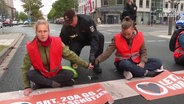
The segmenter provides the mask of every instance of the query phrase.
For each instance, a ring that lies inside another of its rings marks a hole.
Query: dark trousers
[[[55,81],[62,84],[63,83],[64,83],[72,79],[74,74],[73,73],[72,71],[68,70],[60,70],[57,74],[56,76],[49,78],[43,76],[39,71],[35,70],[29,70],[27,73],[27,78],[31,81],[40,86],[45,87],[51,87],[52,83],[52,81]]]
[[[180,56],[179,58],[175,58],[175,60],[176,64],[181,65],[183,65],[184,67],[184,55]]]
[[[88,45],[90,44],[87,44],[75,41],[76,42],[72,42],[69,46],[70,50],[71,50],[77,54],[79,57],[81,52],[81,51],[83,47]],[[95,57],[97,57],[103,52],[104,46],[104,37],[102,33],[98,32],[99,40],[99,45],[97,53],[96,52]]]
[[[159,59],[153,58],[148,58],[148,62],[146,64],[145,62],[145,67],[143,68],[140,67],[135,63],[130,60],[124,59],[126,60],[122,60],[118,63],[117,67],[118,71],[122,72],[125,71],[130,71],[133,75],[133,76],[137,77],[141,77],[144,76],[144,75],[146,71],[146,70],[151,71],[153,71],[157,69],[161,69],[160,68],[162,65],[161,61]]]

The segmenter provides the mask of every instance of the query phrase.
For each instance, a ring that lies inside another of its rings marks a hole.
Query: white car
[[[3,23],[1,21],[0,23],[0,28],[2,28],[3,27]]]

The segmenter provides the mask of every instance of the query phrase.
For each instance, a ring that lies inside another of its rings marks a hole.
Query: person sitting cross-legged
[[[36,88],[37,87],[31,88],[30,82],[32,82],[36,85],[42,88],[49,87],[54,88],[58,87],[71,86],[74,84],[74,79],[73,81],[74,73],[70,70],[64,70],[62,66],[61,65],[62,58],[64,58],[72,62],[76,63],[80,66],[85,67],[83,68],[93,69],[94,66],[90,63],[88,63],[83,60],[66,46],[65,45],[60,38],[61,37],[55,37],[50,35],[50,30],[48,22],[45,20],[38,20],[35,25],[35,31],[36,35],[34,39],[26,44],[27,53],[25,55],[23,61],[22,70],[22,74],[24,89],[23,94],[27,96],[31,93],[34,88]],[[30,70],[31,66],[33,66],[33,70]]]
[[[147,55],[147,51],[144,40],[144,37],[141,31],[137,31],[136,26],[135,28],[134,21],[128,16],[124,18],[121,24],[121,32],[114,35],[112,41],[107,48],[101,55],[96,58],[95,63],[98,64],[101,62],[103,62],[105,60],[116,50],[115,57],[115,61],[114,63],[118,71],[123,72],[124,75],[126,79],[130,79],[133,77],[153,77],[157,75],[162,72],[163,72],[162,66],[162,62],[158,59],[154,58],[148,58]]]

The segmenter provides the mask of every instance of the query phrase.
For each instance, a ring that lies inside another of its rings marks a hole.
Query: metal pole
[[[169,22],[168,31],[168,35],[171,35],[172,34],[173,20],[173,10],[174,0],[171,0],[171,11],[169,17]]]

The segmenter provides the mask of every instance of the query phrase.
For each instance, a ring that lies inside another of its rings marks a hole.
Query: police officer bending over
[[[92,18],[88,15],[82,14],[76,14],[75,11],[71,10],[67,10],[64,14],[64,18],[65,22],[61,30],[60,35],[61,38],[64,43],[69,46],[70,50],[74,51],[78,56],[79,56],[83,47],[87,45],[90,45],[90,51],[89,58],[89,62],[93,64],[94,66],[94,70],[92,70],[96,73],[101,73],[102,71],[102,70],[99,66],[99,64],[95,64],[95,58],[99,56],[103,51],[104,45],[104,36],[98,31],[97,30],[96,25]],[[73,68],[77,68],[77,66],[75,63],[71,63],[71,65]]]
[[[136,4],[134,4],[132,0],[127,0],[122,14],[121,14],[120,18],[121,22],[126,16],[129,16],[135,23],[136,24],[137,11],[137,7]]]

